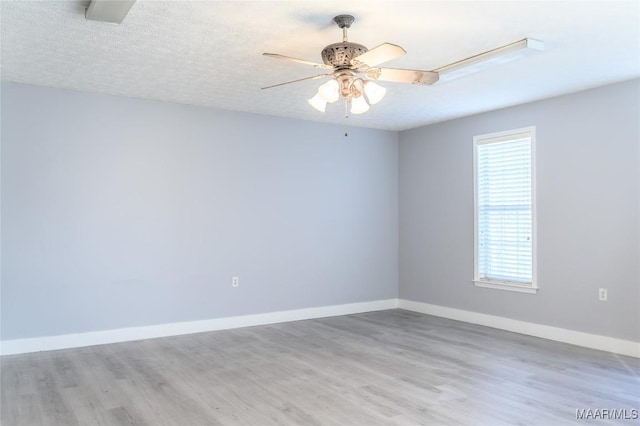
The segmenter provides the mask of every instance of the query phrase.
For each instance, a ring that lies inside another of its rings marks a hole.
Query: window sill
[[[494,289],[510,291],[519,292],[523,293],[536,294],[538,290],[538,286],[533,286],[521,285],[508,283],[487,281],[474,280],[473,282],[477,288],[478,287]]]

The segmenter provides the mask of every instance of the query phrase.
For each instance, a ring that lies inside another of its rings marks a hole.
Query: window
[[[535,126],[510,131],[478,136],[474,137],[475,262],[474,273],[474,282],[476,286],[532,293],[537,291],[535,276],[535,161],[534,155],[535,143]]]

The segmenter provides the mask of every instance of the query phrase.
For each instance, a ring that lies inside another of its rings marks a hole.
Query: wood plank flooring
[[[594,422],[576,419],[576,409],[640,410],[640,360],[445,319],[399,310],[393,310],[353,315],[73,349],[1,357],[1,425],[408,425],[412,424],[481,425],[523,424],[540,425],[592,424]],[[638,420],[604,420],[596,424],[638,424]]]

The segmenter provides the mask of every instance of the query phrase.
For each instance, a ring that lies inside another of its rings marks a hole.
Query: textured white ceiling
[[[542,1],[459,2],[455,1],[257,1],[137,1],[121,26],[85,20],[83,12],[89,1],[5,1],[0,1],[2,48],[1,53],[2,79],[24,83],[311,120],[343,123],[343,108],[337,104],[329,105],[325,114],[319,113],[306,103],[321,82],[310,81],[262,91],[260,87],[316,74],[318,69],[261,56],[262,52],[274,52],[319,62],[323,46],[341,40],[341,32],[332,22],[333,16],[346,12],[356,16],[349,40],[373,47],[386,41],[404,46],[408,54],[384,66],[428,70],[527,37],[545,41],[545,51],[488,70],[428,87],[386,83],[387,97],[364,115],[350,117],[350,125],[396,130],[409,128],[637,77],[640,73],[640,3],[635,1],[570,2]]]

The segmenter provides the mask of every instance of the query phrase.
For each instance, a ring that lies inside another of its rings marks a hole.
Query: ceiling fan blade
[[[439,78],[438,72],[418,70],[384,68],[370,68],[365,73],[367,77],[376,80],[393,82],[417,84],[429,85],[435,83]]]
[[[384,43],[356,57],[351,60],[351,65],[357,68],[369,68],[396,58],[404,55],[406,52],[402,47],[389,43]]]
[[[270,53],[263,53],[264,56],[272,57],[273,58],[286,60],[316,67],[317,68],[329,69],[333,69],[333,67],[328,65],[317,63],[287,56],[278,54]]]
[[[321,74],[313,76],[303,78],[295,80],[277,84],[264,87],[262,87],[262,90],[285,85],[303,81],[308,80],[312,80],[321,78],[327,76],[332,75],[329,73],[325,73],[327,74]]]

